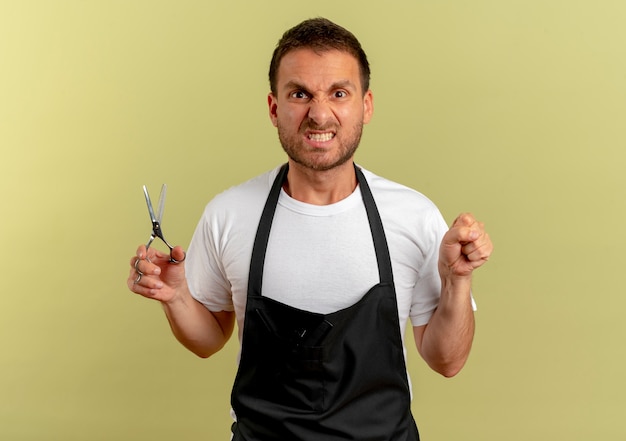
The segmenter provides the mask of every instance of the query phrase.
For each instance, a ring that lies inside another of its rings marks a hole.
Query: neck
[[[283,186],[284,189],[289,196],[299,201],[315,205],[330,205],[344,199],[354,192],[357,185],[356,176],[352,160],[348,161],[342,165],[326,171],[318,171],[309,169],[298,164],[290,160],[287,179]]]

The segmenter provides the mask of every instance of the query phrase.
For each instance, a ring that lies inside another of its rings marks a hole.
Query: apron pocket
[[[302,410],[316,412],[324,410],[324,375],[322,357],[322,348],[318,347],[314,347],[298,346],[287,349],[287,353],[284,359],[284,368],[280,369],[276,378],[278,384],[278,388],[284,393],[284,398],[290,401],[292,406],[296,407]]]
[[[265,347],[265,353],[257,359],[258,380],[263,386],[265,398],[273,402],[303,411],[312,412],[318,412],[324,410],[324,349],[316,344],[322,340],[333,326],[324,320],[315,323],[300,321],[299,326],[275,320],[270,312],[256,309],[258,316],[263,324],[259,329],[258,342]]]

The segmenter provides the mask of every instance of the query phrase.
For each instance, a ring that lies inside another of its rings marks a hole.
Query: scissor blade
[[[156,220],[153,208],[150,197],[148,193],[147,187],[144,184],[143,189],[144,193],[149,213],[152,222],[155,222]]]
[[[159,224],[162,222],[164,207],[166,196],[167,188],[166,184],[163,184],[161,189],[161,193],[160,193],[158,210],[156,219]]]

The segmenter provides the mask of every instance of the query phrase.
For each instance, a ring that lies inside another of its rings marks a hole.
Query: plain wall
[[[448,221],[468,210],[485,222],[497,248],[490,262],[475,276],[474,293],[478,303],[476,340],[468,365],[455,379],[444,379],[428,370],[411,346],[409,353],[414,390],[414,412],[424,440],[626,440],[624,287],[625,239],[626,2],[605,0],[445,1],[176,1],[0,0],[0,246],[0,440],[127,440],[227,440],[229,432],[229,393],[236,367],[236,341],[208,360],[198,359],[173,340],[159,304],[131,294],[124,284],[135,247],[147,239],[151,228],[141,188],[146,183],[157,198],[161,183],[169,184],[163,227],[167,239],[186,247],[205,204],[218,192],[280,164],[285,159],[267,115],[267,69],[271,53],[282,32],[303,19],[323,15],[352,30],[363,44],[371,61],[375,114],[365,131],[356,161],[376,173],[420,190],[437,203]]]

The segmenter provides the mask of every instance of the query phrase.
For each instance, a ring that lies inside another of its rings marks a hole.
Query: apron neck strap
[[[380,282],[385,283],[392,284],[393,280],[392,265],[385,233],[381,218],[369,186],[361,169],[355,165],[355,169],[357,178],[367,214],[373,239],[378,265]]]

